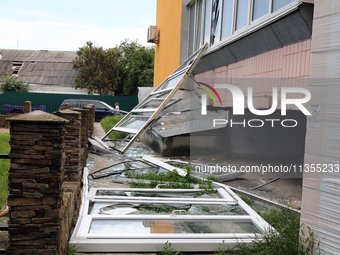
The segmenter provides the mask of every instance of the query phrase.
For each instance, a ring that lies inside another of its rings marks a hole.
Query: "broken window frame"
[[[165,197],[141,197],[109,196],[96,196],[97,190],[132,191],[149,191],[153,192],[157,191],[168,192],[195,192],[200,190],[160,189],[142,189],[122,188],[118,189],[96,188],[91,188],[83,204],[78,221],[70,241],[70,245],[76,245],[81,251],[92,252],[156,252],[161,250],[167,241],[171,242],[173,245],[182,251],[212,251],[218,248],[223,242],[231,247],[239,242],[251,243],[256,237],[261,239],[261,234],[272,228],[268,223],[263,220],[260,216],[224,184],[219,184],[218,193],[223,196],[221,199],[213,198],[187,198]],[[169,233],[165,234],[161,233],[151,234],[146,236],[134,234],[128,235],[89,234],[89,232],[92,222],[97,220],[126,221],[164,221],[168,222],[179,221],[216,221],[247,222],[252,223],[253,227],[259,230],[257,234],[251,233],[191,233],[187,234]],[[92,202],[107,203],[171,203],[209,204],[213,205],[230,204],[237,204],[249,215],[176,215],[174,210],[171,214],[159,215],[150,215],[146,214],[130,215],[90,215],[89,208]]]
[[[103,178],[114,175],[118,175],[124,172],[128,171],[137,170],[141,168],[132,168],[121,170],[112,171],[112,173],[98,177],[95,177],[94,175],[103,171],[121,164],[126,164],[134,162],[140,162],[152,168],[157,168],[157,165],[155,165],[151,163],[137,159],[135,160],[129,160],[114,164],[104,168],[98,170],[88,175],[93,179],[98,179]]]
[[[169,103],[174,103],[170,101],[184,81],[190,74],[193,69],[196,65],[203,54],[203,53],[207,48],[209,44],[206,44],[198,50],[189,58],[165,80],[146,97],[132,110],[108,132],[100,140],[104,141],[105,139],[111,132],[116,131],[130,134],[134,134],[134,135],[122,150],[116,148],[114,149],[122,153],[123,155],[136,140],[148,127],[168,104]],[[155,95],[161,94],[166,92],[170,92],[165,98],[158,108],[150,108],[138,109],[142,106],[147,103],[149,99]],[[136,129],[128,128],[124,127],[128,120],[132,118],[137,118],[137,116],[141,116],[148,119],[144,124],[142,128]],[[177,77],[181,77],[178,81],[173,84],[175,85],[169,88],[167,87],[171,81],[176,79]],[[142,115],[138,114],[148,113],[152,116]]]

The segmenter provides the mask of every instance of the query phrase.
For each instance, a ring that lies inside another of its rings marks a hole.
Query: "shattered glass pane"
[[[137,117],[133,116],[127,121],[121,125],[118,126],[131,129],[135,129],[137,130],[141,129],[148,120],[150,118],[144,117]]]
[[[137,109],[154,108],[158,108],[160,104],[164,101],[167,96],[169,95],[170,91],[167,91],[167,92],[155,94],[153,95],[149,95],[147,99],[139,105],[138,104]],[[174,100],[176,99],[171,99]]]
[[[115,236],[129,235],[129,236],[161,234],[224,234],[231,233],[235,234],[242,233],[260,233],[260,231],[252,222],[235,222],[219,220],[142,220],[93,220],[89,230],[89,234],[106,235]]]
[[[152,173],[159,174],[163,173],[166,174],[167,170],[162,169],[151,164],[138,160],[134,160],[136,161],[128,161],[119,163],[96,171],[90,174],[93,179],[103,178],[108,176],[115,175],[121,177],[128,177],[130,176],[132,172],[136,174],[147,174]]]
[[[170,78],[166,85],[161,89],[167,89],[175,87],[178,83],[183,77],[185,74],[186,73],[182,73],[182,74],[175,77],[171,79]]]
[[[213,0],[212,13],[211,29],[210,40],[210,44],[212,45],[217,42],[220,41],[220,16],[221,18],[220,11],[221,1],[217,0]]]
[[[169,215],[175,210],[185,210],[181,212],[176,212],[177,215],[248,215],[239,205],[217,204],[201,204],[179,203],[141,203],[135,202],[131,203],[125,202],[111,203],[107,203],[95,202],[92,207],[90,213],[92,215],[131,215],[142,214],[153,215],[157,214],[165,215]]]
[[[138,109],[157,108],[159,107],[164,100],[166,98],[160,98],[158,99],[152,99],[147,102],[143,105],[139,107],[138,108]],[[172,102],[176,100],[177,99],[172,99],[168,102]]]
[[[200,198],[204,199],[211,198],[223,198],[217,193],[205,194],[201,191],[194,190],[190,191],[182,192],[175,192],[167,190],[163,190],[157,191],[159,190],[141,191],[130,191],[110,190],[98,190],[96,194],[96,196],[117,196],[138,197],[163,197],[184,198]]]

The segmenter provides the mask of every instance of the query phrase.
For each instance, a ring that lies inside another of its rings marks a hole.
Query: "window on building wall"
[[[278,10],[294,1],[295,0],[273,0],[273,12]]]
[[[193,52],[194,37],[195,27],[195,18],[196,14],[195,9],[196,4],[195,3],[190,6],[190,20],[189,35],[189,39],[188,52],[190,56]]]
[[[211,0],[206,0],[205,3],[205,14],[204,31],[204,43],[209,43],[210,39],[210,35],[211,13],[212,4]]]
[[[220,12],[221,0],[213,0],[212,7],[212,12],[211,29],[210,40],[210,44],[213,45],[217,42],[220,41],[220,16],[221,18]]]
[[[272,13],[275,12],[274,17],[290,8],[294,8],[299,4],[299,0],[198,0],[192,1],[189,7],[189,13],[188,54],[190,55],[204,44],[208,43],[210,48],[222,43],[226,43],[233,37],[235,32],[247,26],[250,29],[260,25],[273,17]],[[245,33],[249,30],[243,29],[237,35],[241,35]],[[288,6],[294,2],[294,5]],[[257,20],[262,17],[262,19]]]
[[[233,16],[234,4],[234,0],[224,0],[223,3],[222,16],[222,39],[229,37],[232,34],[233,30]]]
[[[253,20],[255,20],[263,16],[269,12],[269,0],[254,0],[253,9]]]
[[[203,13],[202,15],[203,7],[203,0],[199,0],[201,1],[197,1],[196,7],[197,13],[197,19],[196,36],[196,41],[194,51],[198,50],[201,47],[202,43],[201,44],[202,38],[202,21]]]
[[[247,26],[251,29],[252,25],[257,26],[266,21],[266,19],[262,18],[260,22],[253,22],[261,17],[273,18],[272,12],[276,12],[275,15],[279,14],[284,11],[290,8],[288,5],[294,2],[298,4],[299,0],[195,0],[189,7],[189,11],[190,15],[189,20],[189,29],[188,38],[189,46],[188,50],[189,56],[203,44],[208,43],[210,47],[226,42],[233,37],[235,31],[239,30]],[[291,8],[295,8],[292,4]]]
[[[236,30],[237,30],[247,25],[248,25],[248,21],[249,5],[249,0],[238,0],[237,3],[237,9],[236,26]]]
[[[203,44],[202,41],[202,28],[203,4],[204,0],[199,0],[190,5],[190,9],[189,13],[190,17],[189,37],[188,42],[189,43],[188,48],[188,52],[190,56],[194,51],[198,50]]]

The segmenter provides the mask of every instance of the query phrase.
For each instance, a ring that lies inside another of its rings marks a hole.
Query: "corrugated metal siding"
[[[0,49],[2,56],[2,60],[0,60],[0,76],[4,76],[8,71],[11,75],[13,72],[13,62],[23,62],[22,67],[18,74],[30,84],[53,85],[61,85],[65,86],[74,85],[75,83],[74,79],[79,75],[79,71],[71,69],[73,60],[76,56],[76,52],[68,51],[48,51],[40,50],[42,51],[26,50],[12,50]]]
[[[198,80],[202,79],[206,82],[212,84],[221,79],[229,84],[238,85],[245,95],[247,94],[247,87],[253,87],[254,108],[267,108],[271,106],[272,87],[277,87],[279,92],[281,87],[300,87],[308,89],[308,79],[303,79],[311,77],[310,76],[311,39],[307,40],[278,49],[258,55],[254,57],[212,70],[195,76]],[[231,94],[228,90],[216,89],[220,95],[224,106],[232,106],[232,98]],[[303,97],[303,94],[287,94],[292,98]],[[280,109],[280,99],[278,103]],[[277,96],[280,98],[280,94]]]

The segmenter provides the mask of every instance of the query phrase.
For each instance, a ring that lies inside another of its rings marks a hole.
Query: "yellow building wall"
[[[156,21],[158,35],[160,38],[159,42],[155,46],[154,80],[154,86],[158,86],[162,82],[175,70],[177,69],[180,63],[180,46],[181,20],[182,0],[157,0],[157,4]]]

